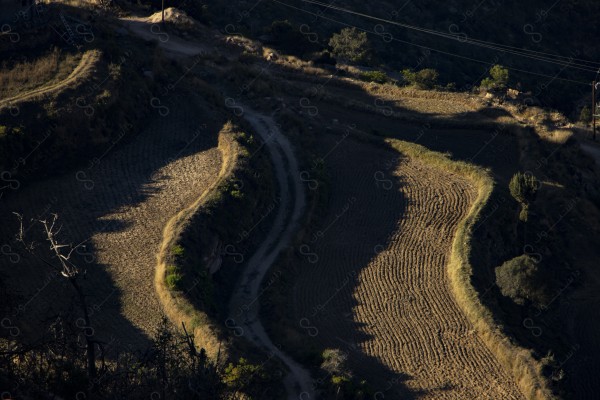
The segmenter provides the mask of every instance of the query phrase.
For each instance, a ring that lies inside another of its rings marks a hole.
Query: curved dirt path
[[[243,330],[243,336],[256,345],[263,348],[282,361],[290,371],[284,382],[287,390],[289,400],[308,400],[314,398],[313,383],[309,372],[287,355],[270,340],[259,318],[259,302],[262,280],[283,249],[290,243],[305,205],[304,191],[300,178],[297,161],[290,143],[279,131],[272,118],[261,115],[244,106],[244,117],[245,117],[264,141],[273,162],[280,191],[280,205],[273,225],[268,236],[248,262],[230,302],[230,320]],[[206,52],[206,47],[163,33],[161,25],[148,22],[147,18],[130,18],[121,20],[133,34],[145,39],[156,41],[171,57],[199,55]]]
[[[34,183],[6,197],[0,204],[1,220],[9,222],[0,226],[1,237],[10,238],[16,233],[11,211],[20,211],[28,218],[57,213],[63,226],[61,236],[65,241],[75,243],[88,239],[87,247],[76,254],[76,262],[87,270],[86,278],[82,281],[86,292],[89,296],[92,324],[100,338],[108,342],[112,339],[136,349],[143,349],[147,343],[148,337],[153,335],[163,315],[162,307],[154,287],[156,254],[162,241],[162,233],[167,221],[198,198],[217,178],[221,165],[221,154],[217,147],[218,123],[205,124],[212,120],[209,112],[200,112],[188,98],[175,104],[163,103],[171,108],[168,117],[154,117],[151,127],[137,135],[131,142],[110,150],[81,169],[57,178]],[[27,325],[39,316],[52,315],[50,309],[59,310],[63,302],[71,296],[72,290],[59,279],[53,279],[45,286],[47,268],[28,260],[11,269],[10,258],[3,255],[0,259],[0,270],[10,273],[17,287],[24,290],[25,309],[15,322]],[[25,292],[37,289],[42,288],[39,294]]]
[[[283,249],[290,244],[305,206],[305,198],[297,161],[290,143],[279,131],[272,118],[264,116],[244,107],[244,115],[263,140],[270,154],[273,163],[280,192],[280,205],[272,227],[267,237],[248,262],[230,302],[230,320],[243,329],[243,336],[256,345],[263,348],[282,361],[291,372],[284,381],[290,400],[304,399],[314,399],[312,381],[309,372],[284,353],[269,338],[259,318],[260,289],[264,277]]]
[[[94,68],[100,59],[100,52],[95,50],[90,50],[82,55],[80,62],[67,78],[58,82],[43,86],[17,95],[12,97],[0,100],[0,109],[5,107],[12,106],[25,101],[35,99],[46,95],[58,93],[75,85],[92,74]]]
[[[380,398],[469,399],[519,399],[523,398],[511,376],[502,367],[478,336],[454,299],[446,269],[453,237],[458,224],[466,215],[477,193],[471,183],[462,177],[437,169],[389,150],[350,139],[337,143],[330,137],[322,141],[323,150],[334,149],[327,157],[328,168],[331,173],[331,213],[323,222],[323,228],[299,250],[307,259],[298,269],[300,273],[293,291],[296,321],[306,334],[313,337],[322,348],[338,348],[347,353],[350,364],[360,378],[366,378]]]

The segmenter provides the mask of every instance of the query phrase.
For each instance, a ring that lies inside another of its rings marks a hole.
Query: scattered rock
[[[197,21],[187,15],[185,12],[174,7],[170,7],[164,10],[164,14],[165,22],[170,22],[182,27],[192,27],[196,25]],[[162,12],[160,11],[155,13],[149,17],[149,22],[154,23],[162,23]]]
[[[507,91],[507,96],[510,98],[515,100],[518,99],[521,93],[520,91],[514,89],[510,89],[510,87]]]

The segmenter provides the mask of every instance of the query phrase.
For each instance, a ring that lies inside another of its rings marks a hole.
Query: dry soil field
[[[169,219],[200,196],[216,178],[220,169],[221,155],[217,147],[217,139],[222,121],[214,121],[209,113],[188,98],[169,104],[163,101],[162,106],[169,107],[168,115],[153,117],[151,126],[127,144],[119,143],[77,170],[60,177],[32,184],[11,194],[3,200],[0,206],[2,221],[13,221],[12,211],[23,212],[26,218],[42,218],[57,212],[64,227],[61,234],[66,242],[76,243],[89,239],[86,249],[77,252],[76,261],[88,271],[83,285],[89,296],[93,326],[102,338],[112,337],[126,345],[141,346],[145,341],[148,333],[152,333],[160,320],[162,312],[154,287],[156,256],[162,237],[162,230]],[[62,299],[73,292],[60,278],[47,274],[48,268],[35,262],[22,263],[17,270],[10,267],[10,257],[2,257],[2,271],[7,271],[22,290],[21,312],[12,318],[15,324],[24,324],[37,315],[55,315],[61,308]],[[13,237],[17,230],[14,223],[4,223],[0,228],[3,237]],[[162,108],[163,114],[167,114],[167,108]]]
[[[321,348],[339,348],[348,354],[350,363],[358,375],[367,379],[382,398],[469,399],[516,399],[522,397],[511,376],[505,372],[478,337],[454,300],[446,274],[446,265],[456,225],[466,214],[476,195],[476,189],[462,177],[441,171],[378,146],[327,135],[320,146],[325,154],[332,149],[325,160],[331,175],[330,212],[319,231],[307,239],[300,252],[307,256],[299,268],[292,294],[297,325],[306,334],[314,337]]]

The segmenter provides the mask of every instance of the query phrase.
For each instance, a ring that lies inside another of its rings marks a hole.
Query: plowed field
[[[192,104],[169,105],[170,112],[165,117],[155,116],[150,127],[128,144],[117,143],[104,154],[92,160],[86,165],[61,177],[38,182],[10,194],[0,204],[0,212],[5,223],[0,227],[1,237],[10,238],[16,234],[13,211],[23,212],[26,218],[45,218],[51,213],[57,213],[63,226],[61,236],[66,243],[77,243],[87,240],[86,248],[77,252],[74,261],[88,272],[83,282],[91,311],[92,325],[101,338],[120,340],[123,344],[139,347],[154,330],[163,314],[154,286],[156,257],[162,238],[162,230],[169,219],[200,196],[216,178],[220,169],[221,155],[217,147],[217,139],[220,126]],[[12,283],[22,290],[21,312],[10,320],[16,324],[33,329],[40,316],[55,315],[73,294],[71,288],[54,275],[48,278],[46,266],[32,259],[18,264],[18,268],[10,265],[11,258],[3,256],[0,260],[1,270],[10,276]]]
[[[330,212],[319,231],[300,250],[306,257],[293,290],[295,310],[299,328],[315,338],[321,348],[339,348],[348,353],[350,364],[358,376],[367,379],[381,398],[474,399],[514,399],[523,398],[512,378],[500,365],[479,338],[453,298],[446,271],[451,244],[457,225],[466,215],[477,194],[476,188],[464,178],[429,166],[418,160],[407,158],[385,148],[348,139],[336,142],[334,137],[327,137],[320,146],[325,154],[332,149],[325,161],[331,176]]]

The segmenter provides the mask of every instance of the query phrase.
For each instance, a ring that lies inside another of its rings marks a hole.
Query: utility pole
[[[592,119],[593,139],[595,142],[596,138],[596,81],[592,81]]]

